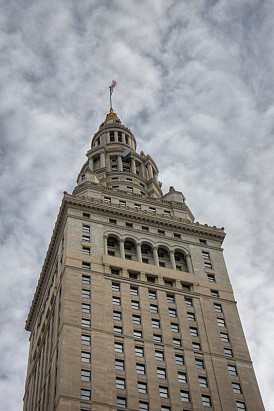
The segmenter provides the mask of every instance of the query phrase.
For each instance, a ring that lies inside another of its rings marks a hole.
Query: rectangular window
[[[149,227],[145,226],[142,226],[142,231],[144,231],[148,232],[149,231]]]
[[[90,213],[87,213],[83,212],[83,217],[86,218],[90,218],[91,214],[90,216]]]
[[[117,292],[121,291],[120,290],[120,285],[121,284],[112,282],[112,291]]]
[[[123,343],[119,342],[115,342],[114,344],[115,352],[119,353],[123,353]]]
[[[81,343],[84,345],[90,345],[91,341],[91,339],[90,335],[81,335]]]
[[[104,202],[109,203],[111,202],[111,198],[109,197],[104,197]]]
[[[90,319],[82,318],[81,323],[82,327],[89,327],[91,326],[91,322]]]
[[[158,313],[158,306],[153,304],[150,304],[150,312],[153,313]]]
[[[89,382],[91,379],[91,372],[88,370],[86,370],[82,369],[81,372],[81,380],[84,381]]]
[[[138,330],[134,330],[133,332],[134,338],[142,338],[142,331]]]
[[[175,280],[168,279],[164,279],[164,283],[166,287],[171,287],[171,288],[175,286]]]
[[[204,259],[210,259],[210,257],[209,252],[205,251],[202,251],[202,255]]]
[[[82,275],[82,284],[89,285],[90,285],[90,276]]]
[[[202,402],[204,407],[211,407],[211,399],[210,397],[206,395],[202,395]]]
[[[220,327],[225,327],[225,320],[222,318],[217,318],[217,322]]]
[[[86,233],[90,233],[90,226],[88,225],[84,225],[83,223],[82,228],[82,232]]]
[[[149,207],[148,211],[152,213],[156,213],[156,208],[152,207]]]
[[[91,266],[91,264],[87,262],[82,262],[82,269],[86,270],[90,270]]]
[[[207,269],[212,269],[212,263],[207,261],[204,261],[204,267]]]
[[[179,325],[176,323],[171,323],[171,330],[174,332],[179,332]]]
[[[165,231],[163,230],[158,229],[158,234],[163,235],[165,235]]]
[[[172,294],[167,294],[167,301],[170,305],[171,304],[175,302],[175,296]]]
[[[131,286],[130,289],[130,294],[133,295],[138,295],[138,288],[136,287]]]
[[[181,237],[182,236],[178,233],[174,233],[174,237],[180,239]]]
[[[198,336],[198,329],[194,327],[190,327],[190,335],[193,336]]]
[[[81,389],[81,393],[80,394],[81,400],[85,400],[90,401],[91,399],[91,391],[88,389]]]
[[[148,411],[149,409],[149,404],[146,402],[141,401],[140,403],[139,401],[139,411]]]
[[[147,394],[147,384],[144,382],[138,382],[138,392],[143,394]]]
[[[180,347],[181,345],[181,340],[177,338],[173,338],[173,345],[177,347]]]
[[[87,247],[83,246],[82,249],[82,253],[85,254],[90,255],[90,247]]]
[[[185,306],[188,307],[192,307],[193,306],[193,302],[192,299],[188,298],[185,298]]]
[[[134,203],[134,208],[140,210],[141,208],[141,204]]]
[[[195,364],[197,369],[204,369],[204,361],[202,359],[196,358],[195,360]]]
[[[165,216],[170,217],[171,216],[171,212],[168,210],[164,210],[164,214]]]
[[[215,275],[213,274],[207,274],[207,277],[208,281],[212,282],[216,282]]]
[[[168,389],[167,387],[159,386],[159,389],[160,397],[164,398],[168,398]]]
[[[201,347],[200,343],[194,342],[193,341],[192,346],[193,350],[196,351],[201,351]]]
[[[155,328],[160,328],[160,321],[157,319],[152,319],[152,327]]]
[[[246,411],[245,403],[237,401],[236,400],[237,411]]]
[[[219,292],[216,290],[210,290],[212,298],[213,297],[214,298],[218,298],[219,296]]]
[[[122,319],[122,315],[121,312],[117,311],[113,311],[113,319],[116,320],[121,320]]]
[[[155,350],[155,359],[158,361],[164,361],[164,352],[159,350]]]
[[[200,244],[202,244],[206,245],[207,244],[207,240],[203,239],[199,239]]]
[[[168,406],[161,406],[161,411],[171,411],[170,407]]]
[[[119,205],[123,207],[127,206],[126,205],[126,201],[122,200],[119,200]]]
[[[117,220],[115,219],[110,218],[109,221],[110,224],[117,224]]]
[[[228,371],[231,376],[237,376],[237,371],[236,366],[232,365],[233,364],[228,364]]]
[[[221,341],[227,343],[229,342],[229,337],[227,333],[220,333]]]
[[[190,402],[190,395],[188,391],[182,391],[180,392],[181,394],[181,398],[182,402]]]
[[[242,393],[240,384],[235,382],[232,382],[233,393],[234,392],[236,394],[240,394]]]
[[[176,318],[177,316],[177,314],[176,309],[170,308],[169,308],[168,313],[169,311],[169,316],[172,317]]]
[[[146,277],[147,281],[151,283],[155,283],[156,281],[156,277],[154,276],[147,275]]]
[[[218,313],[222,312],[222,308],[221,304],[214,303],[214,308],[215,312],[219,312]]]
[[[90,313],[90,304],[84,304],[83,302],[82,307],[82,312],[85,313]]]
[[[82,235],[82,241],[85,241],[90,242],[90,236],[88,235]]]
[[[194,313],[188,312],[187,313],[187,317],[189,321],[195,321],[195,317]]]
[[[134,309],[139,309],[140,308],[139,301],[131,301],[131,307]]]
[[[187,383],[187,380],[186,373],[182,372],[178,372],[178,379],[180,383]]]
[[[179,354],[175,354],[175,358],[176,364],[181,366],[184,365],[184,358],[183,356]]]
[[[138,279],[139,277],[139,273],[131,271],[129,271],[129,278],[134,279]]]
[[[163,368],[157,368],[157,374],[158,378],[162,379],[166,379],[166,370]]]
[[[207,378],[202,376],[198,376],[199,383],[200,387],[204,388],[208,387],[207,380]]]
[[[112,275],[120,275],[120,269],[119,268],[111,267],[110,270]]]
[[[126,398],[122,397],[117,397],[117,399],[116,403],[118,408],[123,408],[124,410],[127,406],[127,403]]]
[[[134,315],[133,314],[132,319],[133,324],[141,324],[141,317],[138,315]]]
[[[144,347],[140,346],[135,346],[135,355],[139,357],[144,357]]]
[[[153,341],[157,343],[161,343],[162,341],[162,336],[158,334],[153,334]]]
[[[91,359],[91,354],[88,352],[83,352],[82,350],[81,355],[81,361],[84,363],[90,363]]]
[[[131,228],[133,228],[133,223],[126,222],[126,227]]]
[[[233,353],[231,349],[227,348],[224,348],[224,355],[227,357],[233,357]]]
[[[89,300],[90,296],[90,290],[82,289],[82,298],[88,298]]]
[[[129,186],[127,186],[127,191],[131,193],[133,193],[133,187]]]
[[[123,371],[124,369],[124,360],[119,359],[115,359],[115,366],[116,370]]]
[[[125,389],[125,379],[123,378],[116,377],[116,388],[119,389]]]
[[[122,334],[123,332],[122,327],[118,326],[114,326],[114,333],[117,334]]]
[[[121,300],[120,297],[113,296],[112,299],[113,305],[120,305],[121,304]]]
[[[136,373],[140,375],[145,375],[145,365],[143,364],[136,364]]]
[[[148,291],[149,299],[156,299],[156,291],[152,290],[150,290]]]

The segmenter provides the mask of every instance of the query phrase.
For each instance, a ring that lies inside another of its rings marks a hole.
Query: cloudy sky
[[[1,19],[1,73],[1,152],[0,172],[1,194],[1,290],[0,307],[1,311],[0,410],[21,411],[28,350],[28,333],[24,331],[24,325],[64,190],[71,192],[93,136],[108,110],[108,86],[114,78],[118,84],[113,96],[114,107],[125,125],[132,130],[138,140],[138,149],[150,153],[157,163],[165,192],[171,184],[183,192],[198,222],[225,227],[227,235],[224,245],[226,260],[266,410],[274,410],[274,326],[273,184],[274,90],[274,0],[13,0],[2,0]]]

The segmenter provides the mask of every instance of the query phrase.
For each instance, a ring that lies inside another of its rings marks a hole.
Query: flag
[[[117,83],[114,79],[111,84],[111,86],[109,86],[110,91],[110,95],[112,95],[114,89],[117,84]]]

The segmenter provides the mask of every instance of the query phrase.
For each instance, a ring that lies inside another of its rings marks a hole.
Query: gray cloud
[[[64,190],[71,191],[88,149],[92,135],[98,128],[108,108],[108,84],[114,78],[119,82],[113,98],[115,108],[125,124],[135,133],[139,149],[151,154],[159,166],[161,179],[165,190],[171,185],[184,192],[187,201],[198,221],[225,227],[227,232],[224,252],[266,409],[270,411],[274,402],[274,372],[267,364],[273,362],[273,267],[273,181],[274,79],[273,25],[274,9],[273,2],[256,0],[142,1],[115,0],[111,2],[99,0],[63,1],[21,1],[3,3],[0,40],[1,54],[0,72],[2,81],[0,114],[1,122],[0,170],[1,194],[1,268],[1,352],[5,353],[0,362],[1,376],[0,401],[3,409],[21,410],[28,349],[28,334],[22,331]]]

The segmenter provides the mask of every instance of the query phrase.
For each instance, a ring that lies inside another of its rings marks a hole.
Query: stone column
[[[110,172],[111,171],[110,158],[108,154],[106,157],[105,155],[106,166],[107,172]]]
[[[137,252],[137,260],[138,262],[142,262],[142,257],[141,248],[141,244],[139,243],[138,242],[136,246]]]
[[[102,168],[106,167],[105,158],[105,154],[106,153],[102,152],[100,154],[100,167]]]
[[[191,258],[189,254],[185,256],[186,258],[187,268],[189,273],[193,273],[193,270]]]
[[[107,138],[106,142],[109,143],[110,143],[110,132],[109,131],[105,134],[107,135],[106,140]]]
[[[124,240],[120,239],[120,257],[124,259],[125,259],[125,255],[124,244]]]
[[[152,179],[153,177],[153,171],[152,166],[149,162],[148,167],[148,179]]]
[[[114,138],[115,142],[118,142],[118,132],[116,131],[114,131]]]
[[[117,162],[118,160],[118,171],[123,171],[123,166],[122,159],[121,155],[118,155]]]
[[[131,160],[131,172],[135,174],[136,174],[136,165],[135,160],[133,157]]]
[[[159,266],[158,252],[158,248],[155,246],[154,245],[153,250],[154,264],[157,266]]]
[[[93,158],[90,158],[89,161],[89,167],[91,171],[95,170],[93,168]]]
[[[126,144],[125,133],[122,132],[122,141],[125,145]]]
[[[107,236],[104,236],[104,255],[108,255],[107,239]]]
[[[170,250],[169,254],[170,258],[171,268],[175,270],[176,270],[176,264],[175,260],[174,251],[172,250]]]

